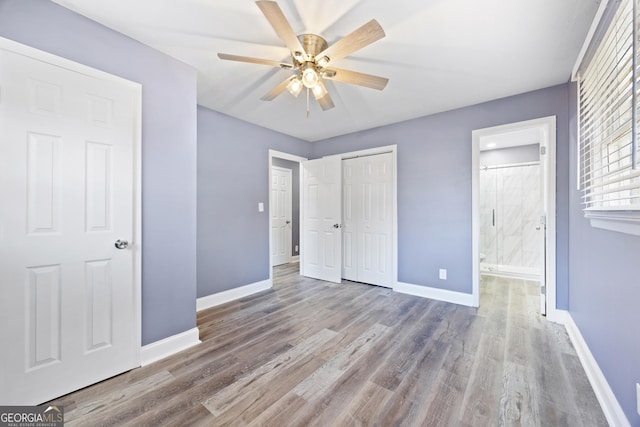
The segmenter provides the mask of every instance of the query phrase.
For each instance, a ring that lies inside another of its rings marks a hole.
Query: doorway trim
[[[269,149],[268,152],[268,207],[269,216],[268,214],[269,244],[269,283],[273,286],[272,248],[273,242],[271,218],[270,211],[272,204],[272,177],[273,157],[300,163],[307,160],[307,158],[283,152],[271,149]],[[301,173],[299,179],[301,183]],[[302,250],[301,245],[299,250]]]
[[[562,323],[564,310],[558,310],[556,304],[556,115],[541,118],[474,130],[472,132],[472,298],[473,306],[479,306],[480,300],[479,226],[480,222],[479,211],[480,139],[487,136],[535,128],[539,129],[541,138],[539,146],[546,147],[546,154],[541,156],[541,164],[546,172],[544,194],[544,198],[546,221],[546,249],[545,253],[546,279],[546,296],[547,318],[552,321]]]

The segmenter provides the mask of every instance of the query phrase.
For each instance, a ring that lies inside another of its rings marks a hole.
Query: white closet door
[[[0,211],[0,338],[4,346],[0,360],[0,404],[38,404],[133,368],[138,364],[140,347],[138,325],[137,289],[134,278],[132,247],[118,249],[113,245],[117,239],[133,240],[135,89],[115,81],[95,78],[0,48],[0,199],[3,207]]]
[[[392,287],[393,221],[393,155],[389,153],[343,160],[343,218],[344,222],[343,239],[343,277],[346,279],[388,287]]]
[[[302,229],[301,244],[302,248],[301,259],[301,275],[337,283],[341,282],[342,237],[341,214],[342,209],[341,184],[341,158],[337,156],[331,156],[319,159],[301,162],[303,176],[302,189]]]

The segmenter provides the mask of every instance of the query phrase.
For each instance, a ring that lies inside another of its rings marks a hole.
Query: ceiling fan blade
[[[277,61],[270,60],[244,56],[234,55],[222,53],[218,53],[218,57],[224,60],[228,60],[258,64],[276,67],[287,69],[292,69],[293,65],[291,64],[281,63]]]
[[[379,23],[373,19],[357,29],[316,55],[317,58],[327,57],[330,63],[343,58],[360,49],[384,37],[385,33]]]
[[[324,95],[321,97],[316,97],[317,102],[319,103],[323,111],[325,111],[335,107],[335,105],[324,84],[321,79],[317,84],[321,86],[323,89]]]
[[[306,54],[306,53],[303,47],[282,11],[276,2],[272,1],[256,1],[256,3],[272,26],[278,35],[284,42],[288,49],[289,49],[295,57],[297,51],[302,55]]]
[[[317,100],[321,107],[323,111],[325,111],[334,108],[335,106],[328,92],[327,94]]]
[[[289,77],[275,87],[261,98],[261,100],[266,101],[271,101],[281,94],[287,87],[287,86],[291,80],[291,77]]]
[[[325,70],[323,77],[329,79],[346,83],[354,84],[378,90],[383,90],[386,86],[389,80],[388,78],[352,71],[333,68]]]

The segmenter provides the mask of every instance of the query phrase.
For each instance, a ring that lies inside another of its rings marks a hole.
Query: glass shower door
[[[540,242],[541,234],[537,228],[541,211],[540,168],[538,163],[519,164],[483,167],[480,171],[480,187],[479,191],[480,201],[480,271],[486,273],[504,274],[532,278],[539,277],[541,259]]]

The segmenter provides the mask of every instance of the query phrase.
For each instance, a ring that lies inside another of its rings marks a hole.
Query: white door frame
[[[136,365],[140,367],[141,337],[141,285],[142,271],[141,264],[142,254],[141,199],[141,186],[142,182],[141,173],[141,156],[142,152],[141,139],[142,105],[142,88],[140,84],[125,79],[90,67],[14,41],[0,36],[0,49],[5,50],[36,59],[75,72],[100,79],[110,81],[129,86],[135,92],[134,103],[134,133],[133,137],[134,169],[133,185],[134,197],[133,204],[134,208],[133,217],[133,240],[128,247],[133,253],[134,316],[133,332],[134,346],[139,349],[136,358]]]
[[[480,138],[488,136],[535,128],[539,129],[541,138],[540,147],[546,147],[546,153],[541,158],[541,164],[546,163],[542,169],[547,171],[544,190],[545,200],[544,199],[547,226],[546,231],[546,252],[545,256],[546,270],[546,296],[547,318],[552,321],[562,322],[562,310],[558,310],[556,306],[556,116],[551,116],[476,130],[472,131],[472,305],[478,307],[480,302],[479,224],[480,224],[479,210]]]
[[[271,287],[273,283],[272,250],[273,240],[270,210],[272,205],[271,195],[272,197],[272,175],[273,159],[274,157],[299,163],[308,160],[307,158],[283,152],[270,149],[268,151],[268,188],[269,210],[269,221],[268,225],[269,231],[269,282]],[[301,174],[299,174],[299,181],[301,181]],[[301,245],[299,245],[300,249]]]

